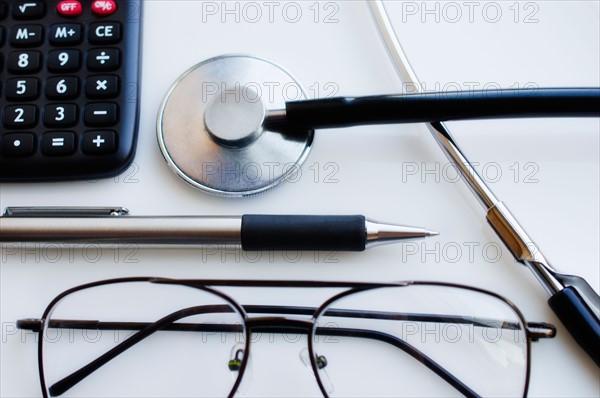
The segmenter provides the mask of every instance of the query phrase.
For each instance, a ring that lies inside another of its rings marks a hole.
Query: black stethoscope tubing
[[[488,90],[426,93],[422,94],[388,95],[357,97],[340,97],[287,102],[284,116],[276,111],[271,114],[279,116],[267,116],[265,123],[271,127],[279,124],[293,128],[310,128],[315,129],[349,127],[353,126],[402,123],[423,123],[464,120],[514,118],[561,117],[600,117],[600,88],[538,88],[536,89],[503,89]]]

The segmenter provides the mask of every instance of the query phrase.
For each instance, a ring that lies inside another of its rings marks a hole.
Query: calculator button
[[[12,27],[11,32],[10,41],[11,45],[17,47],[36,46],[40,45],[43,41],[43,27],[40,25],[20,25]]]
[[[72,154],[75,152],[75,134],[72,132],[51,132],[43,135],[41,147],[43,154],[49,156],[64,156]]]
[[[1,2],[0,3],[0,20],[4,19],[6,17],[7,13],[7,6],[5,3]]]
[[[35,126],[37,121],[37,108],[33,105],[17,105],[15,106],[8,106],[4,108],[3,117],[3,125],[7,128],[26,128]]]
[[[81,15],[83,11],[83,7],[79,1],[67,0],[63,0],[57,5],[57,9],[58,13],[64,16],[69,17]]]
[[[90,43],[95,44],[114,44],[119,42],[121,37],[120,28],[120,23],[116,22],[106,22],[102,23],[91,23],[89,30],[89,39]]]
[[[118,111],[117,104],[113,103],[93,103],[85,106],[84,115],[84,124],[91,126],[105,126],[114,125],[118,120]]]
[[[86,96],[90,98],[110,98],[114,97],[118,94],[119,90],[119,81],[117,76],[113,75],[97,75],[88,77],[86,84]]]
[[[34,152],[35,148],[34,144],[35,138],[33,133],[13,133],[9,134],[2,135],[2,154],[7,157],[24,157],[32,155]]]
[[[55,24],[51,26],[49,33],[49,40],[51,44],[56,45],[74,45],[79,44],[82,40],[82,27],[80,24],[70,23],[64,24]]]
[[[43,120],[45,126],[52,127],[66,127],[73,126],[77,121],[77,109],[76,105],[72,104],[54,104],[45,106]]]
[[[72,50],[53,50],[48,53],[48,70],[52,72],[72,72],[76,71],[80,69],[80,51],[71,49]]]
[[[94,49],[90,50],[88,54],[87,65],[88,69],[93,70],[114,70],[118,68],[120,63],[120,54],[118,49],[109,48],[111,49]]]
[[[116,135],[114,131],[88,131],[83,134],[83,138],[82,149],[84,154],[89,155],[103,155],[113,153],[116,149]]]
[[[25,78],[13,78],[9,79],[6,83],[6,99],[10,101],[16,101],[35,100],[39,95],[39,80],[36,78],[23,77]]]
[[[79,94],[79,80],[77,77],[69,76],[63,76],[59,77],[53,77],[48,79],[46,83],[46,97],[50,99],[71,99],[76,98]]]
[[[21,19],[34,19],[43,17],[45,13],[45,6],[43,1],[37,1],[28,0],[24,1],[17,1],[13,6],[12,13],[14,18]]]
[[[105,16],[113,14],[117,10],[117,6],[114,0],[95,0],[92,4],[92,10],[94,14],[101,16]]]
[[[41,65],[41,55],[39,51],[14,51],[9,54],[8,58],[7,67],[10,72],[15,73],[31,73],[36,72],[40,69]]]

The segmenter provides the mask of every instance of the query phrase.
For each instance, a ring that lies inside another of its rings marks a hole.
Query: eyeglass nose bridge
[[[250,318],[246,320],[246,327],[249,333],[279,333],[302,334],[310,336],[315,326],[314,318],[309,320],[305,319],[297,319],[280,316],[268,316],[266,317],[262,317]],[[317,368],[321,368],[318,363],[313,363],[313,361],[306,363],[303,359],[304,364],[311,370],[316,378],[322,391],[324,391],[317,374]],[[313,358],[313,348],[309,341],[308,350],[309,357]],[[324,360],[326,365],[326,359],[319,357],[316,362]]]
[[[246,326],[249,332],[255,332],[276,333],[280,332],[306,334],[310,333],[314,325],[314,320],[307,320],[297,319],[279,316],[269,316],[267,317],[262,317],[250,318],[246,320]]]

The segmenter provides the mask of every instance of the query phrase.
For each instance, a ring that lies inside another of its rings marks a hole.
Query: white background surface
[[[337,95],[360,95],[400,92],[403,88],[391,65],[364,1],[317,2],[318,17],[312,1],[293,3],[303,12],[298,22],[292,24],[295,14],[278,2],[270,19],[266,3],[256,2],[263,15],[255,24],[255,14],[239,3],[238,22],[235,15],[222,14],[224,3],[213,2],[219,13],[211,16],[200,1],[145,1],[141,115],[138,151],[134,166],[119,177],[103,181],[43,184],[0,184],[0,206],[127,206],[134,215],[280,213],[315,214],[365,214],[371,218],[440,230],[441,236],[422,242],[378,248],[364,253],[305,253],[301,255],[276,253],[251,263],[241,255],[193,250],[153,250],[107,249],[100,252],[41,250],[35,252],[3,250],[0,270],[2,327],[0,393],[4,397],[39,396],[36,346],[32,336],[13,331],[16,319],[39,316],[52,298],[64,290],[84,282],[116,277],[147,275],[204,278],[252,278],[390,281],[411,279],[459,282],[492,290],[512,300],[530,321],[546,321],[558,325],[558,337],[533,344],[530,396],[600,396],[599,370],[566,333],[546,304],[547,296],[530,272],[515,262],[485,221],[484,212],[464,184],[445,168],[447,161],[423,125],[369,127],[317,132],[315,144],[298,181],[257,197],[235,200],[210,197],[185,185],[165,166],[157,146],[155,132],[156,113],[167,89],[183,71],[202,60],[225,53],[248,53],[272,60],[292,72],[304,86],[326,96],[334,86]],[[454,23],[456,10],[437,2],[391,2],[389,9],[408,56],[427,89],[483,88],[491,84],[517,88],[529,83],[542,87],[600,85],[599,3],[595,1],[569,2],[563,1],[509,2],[476,2],[471,15],[465,2],[455,2],[463,17]],[[488,121],[450,124],[451,131],[488,180],[493,190],[511,209],[556,268],[585,277],[595,289],[599,289],[599,120],[552,120]],[[276,369],[253,369],[254,381],[247,395],[295,396],[317,391],[294,388],[312,381],[292,368],[289,373]],[[296,354],[277,360],[299,362]],[[424,15],[424,7],[440,11]],[[502,10],[499,20],[494,23],[496,9]]]

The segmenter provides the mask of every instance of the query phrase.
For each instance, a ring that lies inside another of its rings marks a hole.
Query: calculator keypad
[[[134,155],[137,132],[139,49],[141,15],[141,0],[122,0],[36,1],[0,0],[0,161],[0,181],[18,181],[96,178],[114,175],[124,170]]]

